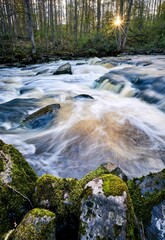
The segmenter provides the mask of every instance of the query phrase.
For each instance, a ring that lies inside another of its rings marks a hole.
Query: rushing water
[[[165,72],[164,68],[165,64],[165,57],[161,56],[154,57],[135,57],[130,61],[125,61],[110,69],[107,65],[92,65],[87,61],[69,61],[72,67],[73,75],[52,75],[55,70],[67,61],[60,61],[47,64],[34,65],[24,68],[0,68],[0,137],[4,142],[13,144],[22,153],[38,174],[48,173],[62,177],[75,177],[80,178],[103,163],[109,162],[117,164],[130,177],[145,175],[150,172],[162,170],[165,166],[165,114],[163,111],[164,101]],[[48,125],[42,128],[34,129],[27,128],[20,125],[21,121],[28,115],[43,107],[54,103],[59,103],[61,107],[56,118]],[[113,88],[110,86],[108,92],[103,86],[94,90],[95,80],[99,78],[110,71],[117,81],[123,81],[125,85],[120,94],[112,93]],[[139,98],[133,97],[132,92],[136,87],[132,79],[138,78],[136,73],[140,74],[142,80],[146,84],[141,84],[143,91],[139,87],[138,91],[144,92],[144,85],[146,92],[153,96],[159,97],[160,101],[150,104],[143,101]],[[146,79],[154,79],[161,78],[161,80],[164,84],[160,86],[156,80],[150,85]],[[139,60],[152,60],[152,64],[147,66],[140,65]],[[85,94],[89,95],[94,98],[75,98],[76,95]],[[153,85],[157,88],[162,90],[158,91],[154,92]],[[127,74],[122,74],[125,68]],[[120,75],[114,75],[119,71]],[[128,72],[130,73],[127,80]],[[44,73],[41,72],[46,69]]]

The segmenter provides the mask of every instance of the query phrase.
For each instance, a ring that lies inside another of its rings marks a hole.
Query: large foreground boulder
[[[80,224],[80,240],[91,239],[112,239],[116,240],[118,239],[122,240],[127,239],[138,239],[138,235],[137,231],[135,237],[135,218],[131,201],[128,191],[127,185],[118,177],[114,175],[110,174],[104,174],[99,177],[94,179],[86,184],[85,188],[83,192],[83,196],[81,205]]]
[[[137,179],[130,180],[128,183],[129,189],[130,194],[133,201],[135,212],[139,222],[141,223],[144,236],[146,240],[164,240],[165,238],[165,169],[160,172],[156,173],[153,173],[141,178]]]
[[[55,224],[56,218],[54,213],[48,210],[35,208],[36,209],[31,210],[24,218],[20,224],[18,226],[15,231],[13,231],[9,239],[12,240],[27,240],[31,239],[46,240],[55,240],[56,238],[56,231]]]
[[[21,154],[12,145],[8,145],[4,143],[4,142],[0,140],[0,239],[2,239],[1,236],[10,229],[13,229],[22,219],[27,212],[33,207],[32,202],[32,195],[34,191],[34,188],[37,177],[33,170],[25,160]]]
[[[59,178],[48,174],[42,176],[37,180],[36,185],[34,197],[35,205],[40,208],[44,208],[53,211],[56,215],[56,229],[57,239],[68,239],[77,240],[78,234],[79,210],[76,206],[78,198],[79,192],[74,192],[77,187],[78,180],[71,178]]]

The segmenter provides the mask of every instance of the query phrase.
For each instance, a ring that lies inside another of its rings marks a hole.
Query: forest
[[[165,0],[72,0],[0,0],[0,55],[1,61],[5,58],[12,61],[14,59],[20,60],[24,58],[28,55],[39,55],[75,57],[88,56],[99,56],[116,55],[121,52],[134,53],[143,53],[147,54],[154,53],[163,53],[165,48]]]

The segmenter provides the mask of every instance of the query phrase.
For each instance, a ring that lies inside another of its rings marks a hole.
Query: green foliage
[[[80,40],[79,47],[82,50],[86,51],[87,55],[93,55],[104,56],[110,54],[114,51],[116,50],[116,45],[115,41],[114,36],[111,36],[101,33],[96,34],[92,35],[87,38],[84,38]]]

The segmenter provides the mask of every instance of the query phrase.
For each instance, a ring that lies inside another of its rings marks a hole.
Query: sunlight
[[[114,19],[114,24],[116,27],[120,27],[122,23],[122,21],[120,17],[121,16],[117,16],[115,20]]]

